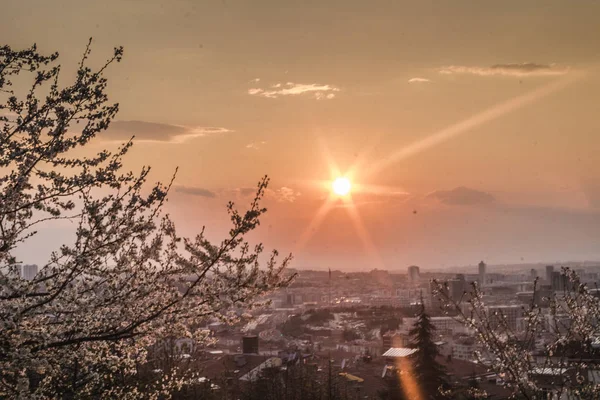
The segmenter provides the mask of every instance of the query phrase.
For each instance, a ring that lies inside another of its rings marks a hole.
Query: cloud
[[[415,77],[408,80],[408,83],[428,83],[432,82],[430,79],[418,77]]]
[[[253,142],[246,145],[246,148],[250,149],[257,150],[264,146],[267,142],[265,141],[260,141],[258,142]]]
[[[203,195],[201,193],[207,192],[207,197],[216,197],[228,199],[235,199],[238,201],[246,201],[255,197],[257,191],[257,187],[239,187],[241,188],[227,189],[222,189],[214,193],[204,189],[198,189],[198,193],[190,193],[193,194]],[[301,193],[291,188],[284,186],[275,189],[269,188],[265,189],[264,197],[266,201],[271,201],[292,203],[297,200]],[[191,188],[195,192],[197,188]],[[208,195],[209,193],[213,195]]]
[[[272,85],[267,88],[250,88],[247,93],[250,95],[268,98],[277,98],[281,96],[288,96],[309,95],[318,100],[332,99],[335,98],[335,92],[341,91],[339,88],[331,85],[313,83],[309,84],[302,84],[291,82],[277,83]]]
[[[515,77],[536,76],[548,76],[563,75],[569,72],[569,68],[559,67],[553,64],[541,64],[528,62],[530,63],[520,63],[498,64],[489,67],[473,66],[447,66],[440,69],[438,73],[445,74],[469,74],[481,76],[511,76]]]
[[[246,196],[255,195],[257,191],[257,188],[251,188],[247,187],[245,188],[240,188],[233,190],[237,193],[238,193],[242,196]]]
[[[486,192],[476,190],[465,187],[458,187],[451,190],[439,190],[431,193],[426,197],[435,199],[446,205],[478,205],[489,204],[495,201],[495,197]]]
[[[202,137],[230,132],[231,130],[221,127],[189,127],[185,126],[139,121],[112,121],[107,131],[101,134],[101,138],[113,141],[123,141],[135,136],[136,143],[182,143],[194,138]]]
[[[198,187],[178,186],[176,186],[175,189],[176,192],[199,196],[211,198],[215,198],[216,194],[210,190]]]
[[[293,203],[301,194],[300,192],[296,192],[294,189],[284,186],[280,188],[272,190],[271,189],[267,189],[265,194],[267,198],[273,199],[279,202],[288,202]]]
[[[301,194],[297,192],[290,188],[284,186],[278,189],[272,190],[267,190],[267,196],[272,198],[279,202],[294,202]]]

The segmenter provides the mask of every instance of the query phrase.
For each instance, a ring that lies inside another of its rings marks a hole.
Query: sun
[[[340,196],[345,196],[349,194],[351,189],[351,184],[349,179],[345,177],[337,177],[332,183],[332,189],[334,193]]]

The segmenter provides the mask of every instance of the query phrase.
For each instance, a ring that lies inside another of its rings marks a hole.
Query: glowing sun
[[[340,196],[345,196],[350,193],[351,188],[351,184],[349,179],[345,177],[337,177],[332,183],[332,189],[334,193]]]

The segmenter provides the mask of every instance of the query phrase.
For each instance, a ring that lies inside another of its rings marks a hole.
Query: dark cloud
[[[100,137],[108,140],[123,141],[135,136],[135,142],[156,142],[181,143],[193,138],[202,137],[215,134],[230,132],[228,129],[220,127],[188,127],[184,126],[140,121],[113,121],[107,131],[102,133]]]
[[[216,197],[216,194],[210,190],[198,187],[176,186],[175,189],[176,192],[188,194],[192,195],[205,197],[212,198]]]
[[[513,76],[517,77],[528,76],[543,76],[562,75],[567,73],[570,69],[548,64],[529,63],[517,63],[497,64],[489,67],[485,66],[447,66],[440,69],[439,72],[443,74],[470,74],[482,76],[495,76],[499,75],[504,76]]]
[[[472,189],[465,187],[458,187],[451,190],[439,190],[431,193],[426,197],[436,199],[441,202],[448,205],[476,205],[489,204],[495,201],[494,197],[490,194],[485,192]]]
[[[247,196],[256,194],[257,190],[257,188],[240,188],[236,190],[243,196]]]
[[[497,70],[516,71],[530,73],[540,71],[548,71],[552,69],[552,65],[533,63],[512,63],[508,64],[497,64],[490,67],[493,70]]]

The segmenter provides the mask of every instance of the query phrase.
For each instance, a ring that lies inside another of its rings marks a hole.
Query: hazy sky
[[[117,123],[94,143],[95,150],[135,134],[138,142],[128,160],[130,169],[152,163],[155,179],[166,180],[177,165],[180,169],[168,209],[185,232],[191,234],[205,224],[215,238],[227,229],[224,204],[231,199],[247,204],[249,189],[266,173],[273,179],[267,201],[269,212],[256,236],[268,246],[296,254],[294,267],[371,269],[375,267],[394,269],[414,264],[433,269],[456,264],[495,263],[600,259],[600,2],[595,0],[495,1],[364,1],[154,0],[120,1],[9,0],[2,3],[0,15],[0,41],[17,49],[36,43],[42,52],[59,51],[67,80],[91,35],[94,39],[92,62],[100,63],[117,44],[126,47],[124,61],[109,68],[110,98],[122,105]],[[353,177],[352,207],[337,198],[319,224],[311,224],[330,191],[314,182],[333,178],[328,158],[344,173],[361,159]],[[36,240],[41,249],[51,248],[52,240]],[[36,259],[30,249],[23,257]]]

